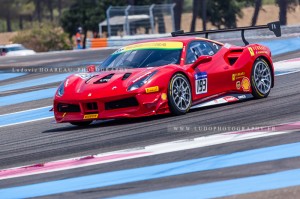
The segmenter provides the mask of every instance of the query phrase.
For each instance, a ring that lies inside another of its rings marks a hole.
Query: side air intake
[[[232,49],[234,50],[230,50],[229,54],[227,54],[228,61],[231,66],[235,64],[235,63],[238,59],[242,53],[243,51],[243,49]]]

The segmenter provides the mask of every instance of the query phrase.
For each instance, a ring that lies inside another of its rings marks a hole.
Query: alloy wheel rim
[[[270,91],[271,87],[272,78],[271,76],[271,72],[269,67],[265,62],[261,61],[260,61],[256,63],[254,70],[254,76],[256,88],[258,89],[260,93],[265,94],[266,94]]]
[[[177,108],[184,111],[188,109],[191,103],[191,92],[189,84],[186,79],[185,79],[182,77],[176,77],[173,82],[172,85],[172,96]]]

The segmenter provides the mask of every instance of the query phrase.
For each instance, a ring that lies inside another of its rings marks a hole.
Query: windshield
[[[7,49],[8,53],[9,51],[13,51],[26,50],[23,46],[16,46],[12,47],[8,47]]]
[[[171,64],[180,64],[180,58],[183,44],[180,42],[149,42],[145,43],[137,44],[125,47],[118,50],[107,58],[101,65],[101,68],[135,68],[152,67],[156,67]]]

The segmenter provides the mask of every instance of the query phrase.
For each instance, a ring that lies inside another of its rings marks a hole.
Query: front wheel
[[[272,73],[269,65],[264,59],[258,58],[254,63],[252,70],[251,78],[252,84],[252,95],[256,98],[264,98],[268,96],[270,92],[272,85]]]
[[[94,121],[85,121],[83,122],[70,122],[70,124],[77,126],[78,126],[82,127],[87,126],[93,122]]]
[[[168,101],[171,113],[175,115],[182,115],[188,112],[191,106],[192,102],[191,88],[190,84],[188,80],[183,74],[179,73],[176,73],[172,78],[169,84],[168,93]]]

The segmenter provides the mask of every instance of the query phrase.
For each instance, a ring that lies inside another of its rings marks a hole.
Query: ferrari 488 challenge
[[[248,44],[244,37],[244,30],[253,29],[268,28],[278,36],[281,35],[279,22],[274,22],[264,26],[248,27],[236,29],[222,30],[188,33],[181,31],[173,32],[172,37],[140,42],[120,48],[112,54],[97,68],[89,67],[93,71],[71,75],[62,82],[55,95],[54,102],[54,114],[57,122],[69,122],[75,125],[88,125],[94,120],[118,118],[131,118],[170,113],[180,115],[187,113],[191,108],[195,108],[212,105],[233,102],[250,98],[266,98],[274,84],[274,69],[269,48],[258,44]],[[215,33],[228,31],[241,31],[243,40],[246,46],[242,47],[225,44],[205,38],[201,38],[193,35]]]

